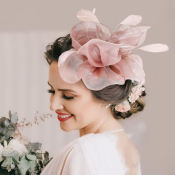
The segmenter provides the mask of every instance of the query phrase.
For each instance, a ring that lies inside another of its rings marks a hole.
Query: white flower
[[[1,145],[3,144],[0,144],[0,154],[3,150],[5,148]]]
[[[121,103],[115,106],[115,110],[119,111],[120,112],[125,112],[130,110],[130,105],[128,101],[129,100],[126,100]]]
[[[2,155],[1,155],[4,149],[4,148],[0,143],[0,162],[3,160]]]
[[[146,88],[142,87],[142,84],[138,84],[138,85],[133,87],[131,90],[131,92],[128,99],[131,103],[134,103],[139,97],[139,95],[140,97],[142,93],[145,89]]]
[[[7,146],[7,142],[8,141],[4,140],[4,148],[8,147]]]
[[[6,149],[8,152],[11,151],[16,151],[20,154],[27,153],[28,152],[25,146],[22,144],[16,139],[12,139],[9,143]]]

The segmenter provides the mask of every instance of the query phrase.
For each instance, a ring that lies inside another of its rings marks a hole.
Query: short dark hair
[[[110,108],[114,118],[119,119],[124,119],[130,117],[132,114],[143,110],[145,105],[144,101],[142,100],[142,96],[145,96],[146,94],[145,90],[142,94],[134,103],[130,104],[131,108],[129,111],[125,112],[119,112],[115,110],[115,106],[125,100],[128,96],[133,85],[131,80],[126,80],[124,85],[120,85],[116,84],[112,85],[106,87],[101,90],[96,91],[92,90],[90,90],[93,95],[95,98],[111,104]],[[72,45],[72,41],[69,33],[66,36],[62,37],[60,37],[53,42],[52,44],[48,44],[46,48],[45,57],[49,65],[54,61],[58,62],[59,58],[60,55],[64,52],[73,48]]]

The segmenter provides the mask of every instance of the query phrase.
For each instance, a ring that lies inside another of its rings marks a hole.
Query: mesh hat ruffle
[[[66,51],[60,55],[58,63],[59,69],[59,73],[61,77],[65,82],[70,83],[75,83],[82,80],[86,87],[91,90],[100,90],[110,85],[116,84],[123,85],[127,79],[128,80],[136,81],[140,84],[145,83],[145,73],[143,67],[143,63],[141,57],[138,55],[133,53],[133,49],[138,49],[149,52],[163,52],[168,50],[168,46],[164,44],[152,44],[140,47],[144,43],[147,33],[149,26],[136,26],[142,21],[142,17],[138,15],[130,15],[120,23],[118,29],[112,33],[109,28],[103,24],[99,22],[98,18],[95,15],[95,10],[91,11],[87,10],[80,10],[77,14],[77,18],[81,21],[75,25],[71,28],[70,35],[71,36],[73,49]]]

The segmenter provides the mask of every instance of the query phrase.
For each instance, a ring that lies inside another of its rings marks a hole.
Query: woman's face
[[[77,83],[73,84],[69,84],[63,81],[59,75],[57,63],[56,61],[55,61],[51,63],[49,71],[49,80],[48,82],[51,87],[50,94],[51,92],[50,101],[50,109],[56,112],[66,113],[70,114],[74,114],[72,115],[74,116],[65,121],[60,121],[59,120],[61,129],[65,131],[78,130],[82,131],[82,133],[86,132],[87,133],[92,131],[96,128],[109,117],[106,112],[107,112],[106,107],[105,109],[105,104],[98,100],[93,97],[90,91],[84,85],[81,80]]]

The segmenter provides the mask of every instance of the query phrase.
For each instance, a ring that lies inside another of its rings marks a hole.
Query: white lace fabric
[[[97,134],[93,133],[87,134],[74,140],[65,146],[62,151],[57,154],[45,168],[41,174],[42,175],[130,175],[126,172],[129,170],[126,165],[120,151],[116,150],[116,145],[118,138],[114,133],[122,131],[122,130],[113,130]],[[137,175],[141,175],[141,168],[139,162],[138,168]]]

